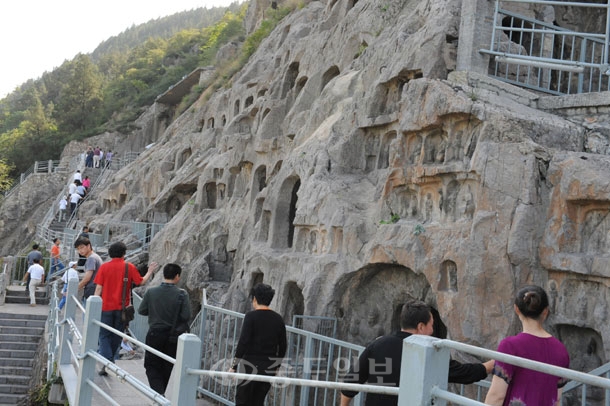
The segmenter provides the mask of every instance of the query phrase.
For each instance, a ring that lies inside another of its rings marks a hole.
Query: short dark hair
[[[32,247],[35,251],[36,250],[39,248],[39,244],[35,243],[32,245]]]
[[[180,266],[176,264],[172,263],[169,263],[164,266],[163,271],[163,275],[164,279],[174,279],[176,275],[181,275],[182,270]]]
[[[126,245],[122,242],[115,242],[110,245],[110,246],[108,250],[108,254],[110,258],[120,258],[124,256],[127,250]]]
[[[89,228],[88,226],[83,226],[82,231],[83,231],[87,230],[88,232]]]
[[[519,290],[515,299],[515,304],[521,313],[526,317],[534,319],[538,319],[542,313],[549,305],[548,297],[545,291],[541,287],[534,285],[527,285]]]
[[[433,317],[433,332],[432,336],[438,338],[443,339],[447,338],[448,331],[446,326],[442,320],[438,311],[434,306],[430,306],[431,313]]]
[[[82,245],[91,245],[89,238],[80,236],[76,239],[74,243],[74,248],[77,248]]]
[[[53,243],[57,243],[55,242],[59,241],[59,237],[58,239],[57,237],[53,239]]]
[[[271,302],[275,294],[275,290],[269,285],[261,283],[257,283],[251,290],[250,293],[250,297],[256,299],[258,304],[268,306]]]
[[[34,258],[33,257],[32,262],[38,264],[40,261],[40,259],[38,258]]]
[[[419,300],[411,300],[403,305],[400,316],[400,325],[401,329],[416,329],[419,323],[427,324],[432,316],[430,306]]]

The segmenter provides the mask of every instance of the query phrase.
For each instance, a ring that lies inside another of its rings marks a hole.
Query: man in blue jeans
[[[123,286],[126,266],[128,275],[124,306],[129,306],[132,284],[139,285],[146,283],[153,274],[157,267],[156,263],[151,263],[146,274],[143,278],[133,264],[125,262],[126,246],[121,242],[115,242],[109,248],[108,253],[111,260],[101,265],[94,280],[96,286],[94,295],[102,297],[102,309],[101,322],[113,328],[122,332],[125,328],[121,318]],[[99,347],[98,352],[108,360],[114,362],[114,355],[120,345],[122,338],[101,326],[99,336]],[[108,375],[104,367],[98,373],[103,376]]]

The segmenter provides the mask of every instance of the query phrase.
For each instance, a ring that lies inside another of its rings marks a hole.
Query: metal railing
[[[21,173],[19,180],[14,182],[11,188],[3,193],[5,197],[9,196],[15,191],[17,187],[24,183],[30,175],[37,173],[52,173],[59,169],[59,165],[60,161],[52,160],[46,161],[37,161],[23,173]]]
[[[580,398],[580,405],[588,405],[592,403],[588,398],[588,395],[592,392],[600,392],[599,388],[590,388],[588,384],[580,382],[572,381],[564,386],[562,394],[561,404],[565,404],[564,400],[567,398],[572,398],[575,400]],[[610,362],[587,373],[591,375],[603,377],[610,380]],[[606,389],[603,394],[596,393],[599,398],[603,399],[603,406],[610,406],[610,390]]]
[[[608,56],[610,40],[610,1],[605,4],[562,1],[534,0],[496,0],[491,43],[490,48],[479,51],[494,57],[490,69],[490,75],[503,81],[523,87],[552,94],[559,95],[606,91],[610,90],[610,69]],[[578,32],[562,28],[556,25],[540,21],[502,8],[505,3],[541,4],[547,6],[567,6],[575,9],[590,8],[599,9],[606,19],[605,32]]]
[[[288,344],[287,352],[279,372],[282,377],[321,381],[339,382],[350,366],[357,359],[364,347],[293,327],[286,327]],[[202,309],[192,325],[199,326],[199,336],[203,344],[202,369],[228,371],[238,341],[244,314],[209,305],[204,290]],[[338,403],[340,396],[337,390],[318,387],[303,387],[274,385],[267,398],[267,405],[304,405],[312,403],[318,405],[334,405]],[[204,395],[225,405],[234,405],[235,385],[230,381],[228,385],[221,379],[203,376],[198,390]],[[360,397],[357,397],[355,405],[361,404]]]
[[[487,359],[492,359],[513,365],[564,378],[604,389],[607,394],[610,390],[610,379],[568,369],[477,347],[449,340],[443,340],[421,335],[413,335],[404,340],[402,361],[403,369],[401,375],[399,398],[399,405],[402,399],[409,399],[409,405],[428,405],[432,400],[435,405],[445,405],[446,401],[465,406],[484,405],[483,403],[446,391],[450,350],[457,350]]]
[[[339,391],[345,389],[354,391],[398,395],[398,405],[429,405],[432,399],[435,405],[445,405],[446,400],[459,405],[484,405],[480,402],[446,390],[450,350],[457,350],[487,359],[494,359],[510,364],[577,381],[566,386],[565,392],[582,385],[601,387],[606,392],[606,405],[610,388],[610,379],[550,365],[448,340],[442,340],[427,336],[413,335],[404,340],[400,387],[340,383],[340,371],[346,372],[363,348],[358,346],[287,326],[288,335],[303,336],[305,344],[301,349],[289,351],[277,376],[251,375],[227,372],[238,334],[239,324],[245,315],[206,304],[204,291],[204,303],[200,314],[199,337],[192,334],[183,334],[179,339],[176,360],[147,346],[143,342],[101,323],[101,298],[91,295],[84,308],[76,296],[78,280],[74,278],[69,281],[64,319],[57,310],[59,283],[53,284],[48,330],[49,338],[49,351],[48,380],[54,372],[62,376],[70,404],[86,405],[91,403],[91,397],[95,391],[111,404],[115,404],[110,395],[93,383],[96,363],[100,363],[139,393],[156,404],[189,406],[194,405],[198,392],[226,405],[235,404],[228,398],[233,396],[237,378],[273,383],[266,405],[308,405],[337,404]],[[99,328],[105,328],[140,347],[174,364],[174,384],[171,388],[171,401],[156,393],[147,385],[97,353]],[[83,329],[79,329],[76,315],[79,310],[84,313]],[[598,373],[608,374],[609,367],[599,369]]]

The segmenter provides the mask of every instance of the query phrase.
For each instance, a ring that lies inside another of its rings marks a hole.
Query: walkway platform
[[[121,380],[110,372],[109,375],[104,377],[95,374],[94,382],[115,400],[120,406],[134,406],[151,405],[156,404],[139,393],[129,384]],[[121,359],[116,361],[117,366],[131,374],[146,385],[148,382],[143,364],[143,350],[136,350],[136,356],[131,359]],[[0,313],[27,314],[48,315],[49,311],[49,305],[39,305],[32,307],[27,304],[6,303],[0,306]],[[92,406],[100,406],[110,404],[100,395],[94,392]],[[198,399],[197,406],[210,406],[214,404],[202,399]],[[23,290],[24,286],[15,285],[7,287],[8,289]],[[169,388],[173,382],[170,380]]]

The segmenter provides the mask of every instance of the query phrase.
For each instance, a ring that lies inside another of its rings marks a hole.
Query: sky
[[[79,53],[91,53],[100,43],[132,26],[179,12],[204,7],[228,6],[233,0],[105,0],[101,1],[79,0],[11,0],[0,3],[0,100],[28,79],[37,79],[46,71],[51,71]]]

